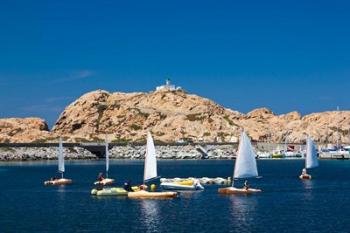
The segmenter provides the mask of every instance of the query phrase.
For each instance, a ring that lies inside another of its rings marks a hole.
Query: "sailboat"
[[[315,145],[312,139],[308,136],[307,139],[307,146],[305,163],[305,167],[302,171],[302,174],[298,177],[301,179],[312,179],[312,176],[308,174],[307,173],[307,169],[309,169],[314,168],[319,166],[317,155],[317,153]]]
[[[102,185],[104,186],[113,184],[115,180],[108,177],[109,169],[109,146],[108,141],[106,136],[105,145],[105,156],[106,162],[105,160],[106,164],[106,178],[104,178],[101,180],[95,182],[94,184],[97,185]]]
[[[147,135],[147,142],[145,158],[144,167],[144,185],[141,185],[141,187],[145,187],[145,184],[150,181],[155,179],[158,178],[157,171],[157,165],[156,152],[152,136],[150,132],[148,132]],[[128,195],[129,198],[137,198],[146,199],[151,198],[149,199],[156,198],[174,198],[178,195],[177,194],[176,192],[150,192],[141,189],[140,191],[133,192],[129,192]]]
[[[58,157],[58,172],[61,173],[61,178],[52,178],[49,180],[44,182],[45,185],[62,185],[71,184],[73,180],[64,178],[64,174],[65,170],[64,160],[63,145],[62,138],[59,138]]]
[[[244,130],[241,134],[238,155],[236,159],[233,178],[232,186],[225,188],[221,188],[217,191],[222,194],[247,194],[261,192],[261,190],[257,189],[249,188],[247,182],[245,182],[245,187],[239,188],[234,187],[234,179],[243,179],[255,177],[258,177],[258,174],[256,160],[256,156],[253,150],[250,140]]]

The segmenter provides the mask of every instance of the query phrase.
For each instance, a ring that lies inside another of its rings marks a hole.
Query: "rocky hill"
[[[174,142],[182,139],[187,140],[210,142],[234,142],[238,140],[241,128],[245,129],[254,140],[277,142],[305,142],[305,135],[310,134],[317,142],[335,142],[339,140],[345,142],[349,141],[350,111],[317,113],[301,116],[297,111],[282,115],[276,115],[270,110],[265,108],[257,109],[245,114],[225,108],[208,99],[187,93],[181,90],[165,91],[158,91],[146,93],[111,93],[101,90],[97,90],[84,95],[65,108],[50,133],[44,120],[34,118],[24,119],[0,119],[0,141],[25,142],[46,140],[51,141],[59,135],[65,137],[67,141],[95,141],[104,140],[106,134],[110,141],[119,142],[126,142],[130,141],[141,142],[145,140],[146,131],[150,130],[156,140],[164,142]]]
[[[47,123],[43,119],[37,118],[9,118],[7,119],[0,119],[0,142],[4,143],[13,142],[34,142],[45,141],[50,140],[52,135],[49,131]]]

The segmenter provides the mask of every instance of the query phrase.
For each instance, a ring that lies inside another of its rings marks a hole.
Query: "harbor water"
[[[310,171],[314,179],[309,181],[300,181],[298,177],[304,164],[304,160],[258,160],[258,168],[261,179],[250,179],[250,186],[263,189],[262,193],[246,196],[222,196],[217,193],[218,186],[206,186],[204,191],[180,193],[179,198],[171,200],[133,200],[121,197],[105,197],[101,198],[89,195],[97,173],[105,169],[104,161],[66,161],[66,177],[73,179],[74,184],[62,187],[45,187],[42,182],[56,174],[57,166],[55,161],[47,162],[20,162],[0,163],[1,190],[0,195],[0,232],[150,232],[291,232],[350,232],[350,161],[322,160],[319,168]],[[181,177],[225,177],[232,176],[234,160],[220,161],[216,160],[158,161],[158,174],[168,178]],[[142,183],[143,173],[143,161],[111,160],[110,177],[115,178],[119,187],[128,179],[134,184]],[[237,185],[241,185],[241,181],[237,181]]]

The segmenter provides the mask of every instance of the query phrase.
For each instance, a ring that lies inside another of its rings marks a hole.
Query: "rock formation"
[[[39,118],[10,118],[6,119],[0,119],[0,143],[15,142],[36,142],[45,141],[50,139],[52,134],[49,131],[47,123],[43,120]]]
[[[97,90],[84,95],[69,105],[62,113],[50,132],[45,121],[37,118],[15,119],[0,119],[0,142],[32,142],[55,141],[59,135],[71,142],[100,141],[104,140],[106,135],[111,142],[144,142],[147,130],[152,131],[155,141],[172,142],[185,140],[199,142],[234,142],[238,141],[241,128],[245,129],[252,139],[258,141],[299,143],[305,141],[306,134],[312,135],[315,141],[324,143],[337,141],[345,143],[350,141],[350,111],[313,113],[302,117],[297,111],[281,115],[277,115],[267,108],[256,109],[246,114],[225,108],[208,99],[187,93],[181,90],[158,91],[146,93],[111,93],[101,90]]]

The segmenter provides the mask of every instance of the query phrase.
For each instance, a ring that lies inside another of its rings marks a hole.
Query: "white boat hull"
[[[189,191],[204,190],[204,188],[203,186],[199,184],[191,185],[185,185],[173,183],[161,183],[161,185],[162,189],[169,190],[185,191]]]

